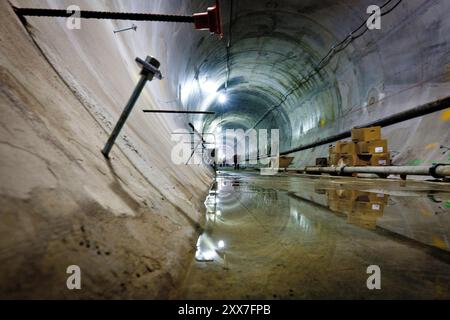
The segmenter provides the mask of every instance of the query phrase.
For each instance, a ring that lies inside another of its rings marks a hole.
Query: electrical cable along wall
[[[448,23],[432,24],[446,19],[440,15],[442,8],[449,5],[443,1],[432,2],[416,1],[391,1],[380,3],[381,30],[369,30],[367,23],[367,3],[349,4],[345,2],[297,4],[292,1],[279,1],[270,12],[261,6],[238,2],[233,25],[233,48],[222,53],[204,43],[204,49],[196,51],[202,64],[197,82],[202,82],[202,74],[208,73],[208,78],[219,79],[217,87],[229,77],[240,81],[228,84],[229,103],[224,106],[213,102],[207,106],[221,115],[221,120],[207,119],[206,127],[211,131],[218,126],[248,129],[279,128],[282,132],[283,154],[301,149],[295,156],[294,166],[313,165],[316,158],[326,156],[329,147],[323,143],[333,142],[329,137],[340,139],[352,128],[381,121],[391,123],[383,129],[383,134],[390,142],[395,153],[394,163],[400,165],[417,163],[428,164],[446,162],[448,156],[440,150],[438,145],[447,145],[449,129],[445,103],[432,113],[418,114],[413,118],[400,116],[422,106],[438,104],[448,98],[448,40],[445,35],[450,31]],[[420,137],[436,124],[436,128],[423,142]],[[202,95],[201,91],[189,94],[193,101]],[[424,12],[435,12],[438,16],[428,17]],[[416,40],[412,40],[411,34],[416,34]],[[229,64],[232,72],[226,73]],[[411,144],[403,141],[414,140]]]
[[[253,127],[257,126],[274,110],[282,106],[286,101],[294,92],[300,88],[305,85],[321,72],[330,62],[335,56],[344,50],[353,42],[364,35],[369,29],[367,25],[367,21],[365,19],[360,26],[356,29],[347,35],[343,40],[336,44],[332,46],[328,52],[320,61],[317,65],[313,66],[311,71],[304,77],[300,79],[296,85],[283,95],[280,102],[276,105],[272,107],[257,121]],[[382,17],[388,14],[394,10],[403,0],[396,0],[396,2],[393,6],[389,8],[389,5],[394,2],[394,0],[390,0],[380,7],[380,9],[390,8],[386,10],[381,12],[380,16]]]

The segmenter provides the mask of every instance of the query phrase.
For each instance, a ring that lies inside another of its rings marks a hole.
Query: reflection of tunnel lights
[[[221,105],[222,104],[226,103],[227,100],[227,96],[225,94],[221,93],[220,93],[218,97],[218,101]]]
[[[206,260],[213,260],[215,256],[215,253],[212,251],[206,251],[202,253],[203,258]]]

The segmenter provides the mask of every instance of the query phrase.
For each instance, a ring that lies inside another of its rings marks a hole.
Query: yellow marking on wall
[[[432,239],[433,246],[437,247],[441,249],[448,249],[448,245],[447,244],[444,240],[437,236],[433,236]]]
[[[446,109],[441,115],[441,120],[444,121],[449,121],[450,119],[450,108]]]
[[[420,212],[421,214],[426,217],[430,217],[433,216],[433,213],[430,211],[426,209],[422,208],[421,207]]]
[[[325,127],[326,123],[326,119],[324,118],[323,117],[320,121],[320,125],[322,128]]]
[[[437,143],[432,143],[427,145],[426,145],[425,149],[428,150],[439,148],[439,144]]]

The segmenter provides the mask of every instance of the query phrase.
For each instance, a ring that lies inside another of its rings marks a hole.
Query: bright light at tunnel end
[[[225,104],[227,102],[227,98],[226,94],[222,93],[220,93],[218,97],[218,102],[221,104]]]

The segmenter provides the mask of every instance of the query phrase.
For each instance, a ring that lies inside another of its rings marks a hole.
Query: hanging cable
[[[224,86],[225,94],[227,93],[228,89],[228,85],[229,83],[231,70],[230,63],[231,48],[232,42],[232,31],[233,11],[233,0],[230,0],[230,8],[229,21],[228,36],[228,40],[226,46],[226,77]],[[221,115],[221,121],[223,121],[224,110],[222,110]],[[226,106],[222,106],[223,109]]]
[[[232,40],[232,29],[233,9],[233,0],[230,0],[230,10],[229,23],[229,27],[228,40],[226,50],[226,69],[227,67],[226,74],[225,91],[227,91],[230,77],[231,70],[230,69],[230,55]]]
[[[288,98],[300,88],[314,77],[320,73],[330,62],[332,58],[342,51],[346,49],[353,41],[363,36],[369,29],[367,25],[367,20],[365,20],[359,27],[352,32],[347,35],[343,40],[331,47],[327,54],[323,57],[317,65],[293,87],[290,89],[283,95],[278,104],[273,106],[265,112],[261,118],[253,125],[252,129],[259,125],[274,109],[278,108],[286,102]],[[381,13],[381,16],[384,16],[392,12],[403,0],[398,0],[391,8],[386,11]],[[379,8],[382,10],[391,4],[395,0],[389,0]]]

